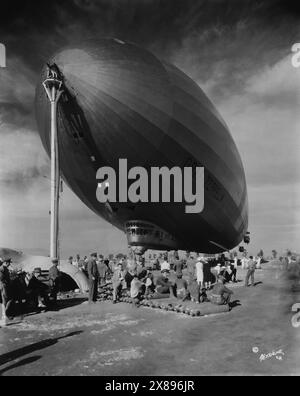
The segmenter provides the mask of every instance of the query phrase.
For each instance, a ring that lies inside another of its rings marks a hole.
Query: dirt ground
[[[256,271],[256,282],[262,282],[253,287],[245,288],[242,282],[230,286],[234,291],[234,300],[239,300],[241,305],[237,305],[231,312],[201,317],[192,317],[182,314],[144,307],[137,308],[125,303],[100,302],[90,306],[79,299],[69,301],[70,306],[57,312],[48,312],[16,319],[9,326],[0,329],[0,375],[49,375],[53,376],[72,375],[140,375],[144,376],[155,375],[264,375],[300,375],[300,327],[293,327],[291,321],[293,316],[292,307],[293,303],[300,302],[300,294],[292,291],[282,271],[277,268],[266,267]],[[243,280],[246,272],[239,269],[238,278]]]

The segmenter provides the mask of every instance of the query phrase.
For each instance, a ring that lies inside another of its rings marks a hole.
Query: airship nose
[[[138,131],[146,139],[158,147],[162,144],[164,134],[168,131],[173,110],[172,88],[166,71],[162,64],[157,60],[155,56],[146,51],[139,51],[134,45],[130,45],[115,39],[102,42],[100,49],[96,54],[93,48],[85,45],[81,48],[67,49],[58,53],[52,61],[56,63],[65,77],[65,84],[70,93],[75,96],[79,104],[89,112],[91,117],[95,118],[100,116],[102,120],[96,134],[103,132],[112,134],[114,130],[113,125],[110,129],[109,124],[113,124],[125,122],[133,131]]]

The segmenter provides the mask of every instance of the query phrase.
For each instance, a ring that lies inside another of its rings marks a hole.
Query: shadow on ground
[[[0,366],[22,357],[25,355],[47,348],[57,343],[59,340],[71,337],[83,333],[83,331],[76,331],[60,337],[51,338],[37,342],[7,353],[0,356]],[[0,370],[0,375],[9,370],[18,367],[31,363],[41,358],[41,356],[33,356],[28,358],[27,358],[15,363],[10,366]]]
[[[11,317],[16,319],[21,318],[22,320],[24,316],[30,316],[38,314],[46,311],[51,312],[59,311],[63,309],[70,308],[81,304],[86,301],[87,301],[87,298],[83,297],[75,297],[73,298],[68,298],[60,300],[58,302],[57,306],[53,305],[48,305],[50,306],[46,309],[42,308],[34,309],[31,307],[24,307],[17,305],[14,307],[14,311],[12,313]]]
[[[230,308],[230,310],[231,310],[236,307],[239,306],[243,305],[240,303],[240,300],[235,300],[233,301],[228,304]]]

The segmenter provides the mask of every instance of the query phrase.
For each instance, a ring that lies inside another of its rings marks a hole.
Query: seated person
[[[188,296],[189,294],[188,289],[188,285],[186,280],[182,278],[182,273],[177,273],[177,278],[175,282],[176,293],[176,297],[184,301]]]
[[[22,303],[25,299],[26,301],[26,292],[27,286],[25,282],[25,277],[26,273],[21,270],[19,270],[14,278],[12,278],[10,286],[11,290],[11,294],[13,298],[13,300],[17,303]]]
[[[202,288],[200,291],[199,296],[199,301],[200,303],[205,302],[209,302],[210,300],[208,298],[207,294],[207,290],[206,288]]]
[[[161,271],[161,275],[156,279],[156,289],[157,293],[163,294],[167,294],[169,293],[172,297],[174,296],[173,289],[173,285],[168,278],[169,271],[166,269]]]
[[[208,296],[209,300],[214,304],[219,305],[224,305],[229,304],[233,291],[224,286],[225,280],[225,278],[221,275],[219,275],[217,284],[215,284],[212,291],[211,292]]]
[[[226,283],[231,281],[233,274],[230,261],[226,261],[225,270],[224,275],[223,275],[225,278]]]
[[[153,274],[151,270],[148,270],[147,273],[146,278],[145,276],[144,281],[146,288],[145,295],[146,293],[146,295],[154,293],[155,291],[154,279]]]
[[[212,281],[213,283],[217,282],[217,279],[221,271],[221,266],[219,262],[218,264],[215,264],[217,265],[211,267],[210,271],[212,275]]]
[[[145,292],[145,284],[138,279],[138,275],[136,274],[135,273],[131,282],[130,290],[130,294],[131,298],[140,300],[142,299]]]
[[[134,276],[136,273],[133,269],[129,268],[125,273],[124,277],[126,285],[126,288],[129,289],[130,289],[132,280],[133,280]]]
[[[148,272],[145,268],[141,268],[143,269],[138,269],[137,276],[138,274],[138,279],[142,281],[143,282],[145,281],[147,276]]]
[[[26,282],[27,283],[28,281],[28,293],[30,297],[31,301],[33,301],[35,306],[39,308],[43,308],[47,307],[49,303],[48,292],[48,288],[39,278],[41,275],[41,269],[39,268],[35,268],[32,274],[27,277]]]

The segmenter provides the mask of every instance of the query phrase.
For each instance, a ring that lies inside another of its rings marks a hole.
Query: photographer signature
[[[280,349],[276,351],[274,349],[273,351],[266,354],[262,353],[259,358],[260,362],[264,362],[263,361],[273,358],[274,356],[276,359],[281,361],[283,358],[283,357],[285,354],[282,349]],[[253,353],[259,353],[259,348],[255,347],[252,348]]]

